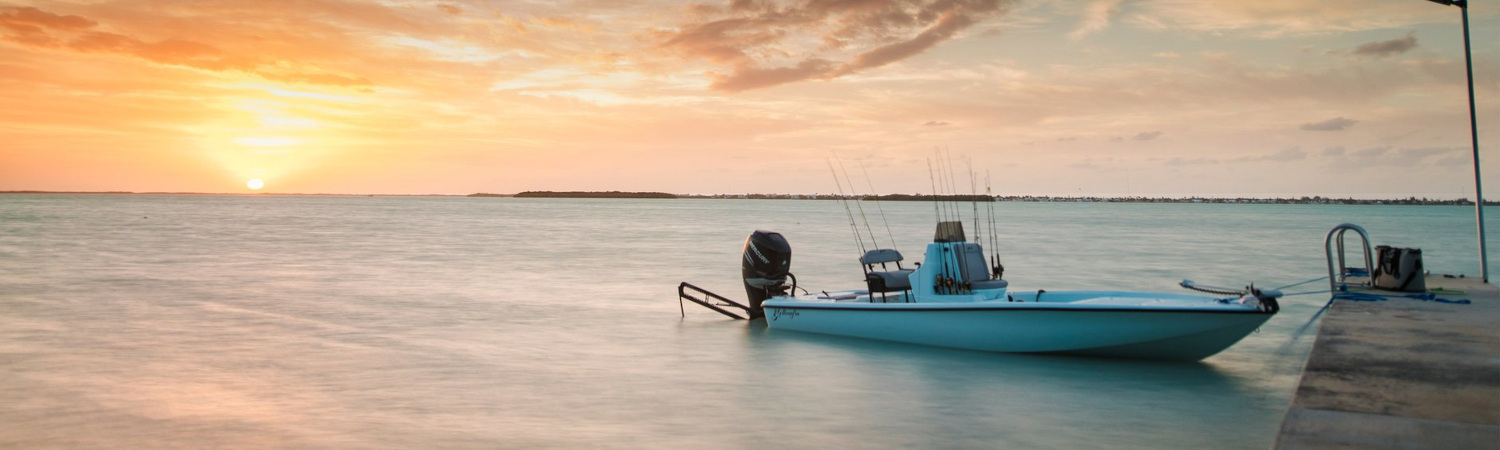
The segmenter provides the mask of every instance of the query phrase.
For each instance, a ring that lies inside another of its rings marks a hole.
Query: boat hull
[[[807,302],[771,300],[764,305],[767,323],[771,328],[992,352],[1061,354],[1194,361],[1213,355],[1236,343],[1269,319],[1272,314],[1249,309],[1077,308],[1048,305],[1025,306],[1016,303],[932,304],[909,303],[899,304],[801,304]]]

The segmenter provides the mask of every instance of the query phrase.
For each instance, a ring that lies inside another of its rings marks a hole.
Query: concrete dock
[[[1458,279],[1429,274],[1426,285],[1442,299],[1468,299],[1471,304],[1454,304],[1395,297],[1402,294],[1368,290],[1368,294],[1394,295],[1385,301],[1335,301],[1322,318],[1318,334],[1299,385],[1285,417],[1274,448],[1285,449],[1500,449],[1500,289],[1471,278]]]

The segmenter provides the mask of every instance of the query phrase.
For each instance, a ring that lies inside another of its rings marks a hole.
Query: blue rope
[[[1292,338],[1277,351],[1285,352],[1298,340],[1304,335],[1312,324],[1331,307],[1336,300],[1363,301],[1384,301],[1389,299],[1385,296],[1365,293],[1356,293],[1348,292],[1348,286],[1340,283],[1338,292],[1331,296],[1330,300],[1321,307],[1294,333]],[[1433,293],[1396,295],[1396,297],[1410,298],[1441,303],[1458,304],[1471,304],[1470,300],[1463,299],[1457,300],[1439,298]],[[1325,293],[1330,291],[1310,291],[1301,293],[1283,294],[1285,296]]]
[[[1333,294],[1328,302],[1321,307],[1295,332],[1290,340],[1280,348],[1277,352],[1285,352],[1304,335],[1313,323],[1331,307],[1336,300],[1363,301],[1384,301],[1389,299],[1385,296],[1365,293],[1349,293],[1347,284],[1338,284],[1338,293]],[[1434,293],[1427,293],[1396,295],[1396,297],[1410,298],[1440,303],[1459,304],[1471,304],[1471,300],[1463,299],[1456,300],[1440,298]],[[1326,290],[1282,294],[1286,296],[1326,293],[1331,292]],[[1325,278],[1321,277],[1317,279],[1306,281],[1298,284],[1303,284]],[[1350,273],[1355,269],[1349,269]]]
[[[1338,299],[1354,301],[1385,301],[1392,297],[1401,298],[1408,298],[1439,303],[1456,304],[1471,304],[1471,301],[1466,299],[1446,299],[1437,297],[1434,293],[1422,293],[1386,296],[1364,293],[1351,293],[1345,292],[1334,295],[1332,299]]]

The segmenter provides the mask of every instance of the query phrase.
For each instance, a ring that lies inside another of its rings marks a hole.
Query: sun
[[[259,190],[264,187],[264,181],[258,178],[254,178],[247,181],[246,184],[247,187],[252,190]]]

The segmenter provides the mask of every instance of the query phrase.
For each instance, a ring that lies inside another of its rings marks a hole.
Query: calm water
[[[1220,355],[1192,364],[989,354],[782,332],[720,316],[692,304],[681,319],[674,290],[684,279],[739,299],[739,252],[745,236],[756,228],[780,231],[793,243],[793,271],[810,290],[856,287],[861,279],[851,230],[839,203],[822,201],[560,200],[436,198],[0,195],[0,447],[449,448],[453,447],[972,448],[1265,448],[1271,444],[1312,338],[1291,338],[1327,297],[1312,295],[1283,299],[1284,310],[1260,331]],[[1183,277],[1210,284],[1282,286],[1324,274],[1322,239],[1329,227],[1348,220],[1366,226],[1376,243],[1421,247],[1432,271],[1474,274],[1473,209],[1446,207],[1255,205],[1043,204],[998,203],[1001,250],[1014,289],[1115,288],[1174,291]],[[876,235],[916,260],[932,232],[933,208],[928,203],[864,204]]]

